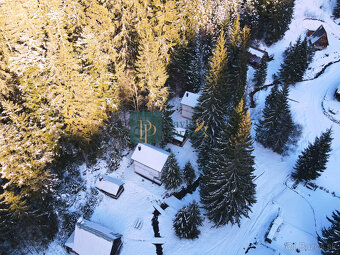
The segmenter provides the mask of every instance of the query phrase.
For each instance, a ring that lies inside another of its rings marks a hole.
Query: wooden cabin
[[[335,97],[339,102],[340,100],[340,84],[335,91]]]
[[[68,239],[65,244],[67,251],[70,253],[81,255],[118,255],[122,247],[122,235],[120,234],[114,233],[114,231],[96,223],[86,220],[81,217],[77,222],[74,231]]]
[[[187,91],[188,92],[185,92],[183,97],[181,101],[181,114],[183,117],[191,120],[194,112],[194,109],[197,105],[198,104],[199,94],[192,93]]]
[[[329,43],[327,33],[324,27],[321,25],[316,31],[310,30],[308,30],[307,35],[309,41],[316,49],[321,50],[322,50],[328,47]]]
[[[131,158],[133,161],[135,172],[140,175],[160,185],[162,184],[161,180],[161,174],[164,167],[170,154],[170,153],[157,147],[147,144],[139,143],[136,147]]]
[[[263,58],[266,56],[268,57],[268,60],[270,60],[267,52],[254,46],[250,46],[248,50],[248,61],[251,66],[255,68],[258,68]]]
[[[111,177],[107,175],[100,175],[95,184],[96,188],[105,194],[115,199],[119,199],[118,198],[124,190],[124,186],[123,188],[124,183],[120,180],[116,178]]]
[[[184,145],[188,138],[186,129],[184,128],[178,127],[174,129],[176,130],[175,131],[173,137],[172,143],[181,147]]]

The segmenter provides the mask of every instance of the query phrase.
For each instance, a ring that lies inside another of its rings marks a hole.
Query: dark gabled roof
[[[327,33],[324,27],[323,26],[322,24],[314,33],[310,35],[310,39],[312,43],[315,43],[316,42],[326,34],[327,36]]]

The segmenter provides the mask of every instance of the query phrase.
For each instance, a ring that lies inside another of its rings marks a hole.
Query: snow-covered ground
[[[322,228],[330,225],[325,216],[330,216],[333,210],[340,209],[340,126],[325,115],[322,108],[322,103],[325,97],[325,108],[340,109],[340,102],[335,102],[331,95],[340,82],[340,62],[332,65],[318,78],[296,84],[290,91],[290,104],[294,121],[302,126],[302,134],[296,146],[287,156],[283,157],[255,143],[256,180],[257,202],[253,207],[249,219],[243,219],[240,227],[228,225],[220,228],[212,228],[212,224],[205,220],[198,240],[181,240],[176,237],[172,227],[172,221],[178,209],[194,200],[199,201],[199,190],[179,200],[173,197],[165,198],[166,191],[161,187],[135,174],[131,162],[131,152],[123,159],[118,170],[109,175],[123,179],[125,190],[117,201],[100,193],[100,201],[90,219],[124,235],[122,254],[155,254],[156,250],[151,241],[154,235],[151,223],[154,209],[153,203],[166,202],[169,206],[159,217],[160,234],[165,240],[163,251],[165,255],[190,254],[209,254],[220,255],[229,254],[233,255],[242,254],[259,255],[274,255],[277,250],[282,254],[320,254],[317,242],[317,233],[321,233]],[[271,76],[277,72],[282,61],[282,54],[286,47],[300,36],[304,36],[308,28],[314,30],[322,23],[328,33],[330,46],[325,50],[316,52],[314,60],[305,76],[306,80],[314,77],[326,64],[340,59],[340,28],[330,16],[334,1],[322,0],[296,0],[296,4],[293,21],[283,40],[267,49],[269,53],[274,55],[274,60],[270,62],[267,83],[271,83]],[[300,184],[295,190],[289,177],[299,153],[311,142],[330,126],[333,131],[333,148],[326,171],[314,183],[321,187],[313,191]],[[168,145],[176,157],[181,168],[189,160],[197,170],[196,156],[189,141],[182,147]],[[268,91],[259,91],[255,96],[257,107],[251,110],[252,119],[255,123],[261,114]],[[268,232],[271,224],[279,213],[283,219],[283,223],[271,244],[265,241],[265,236]],[[83,177],[89,180],[89,185],[93,185],[96,176],[107,171],[106,165],[99,162],[97,172],[89,174],[87,169],[82,165]],[[185,126],[187,121],[180,116],[179,107],[180,98],[176,98],[171,101],[177,109],[173,117],[175,122]],[[44,254],[67,254],[58,241],[55,241]],[[138,219],[143,223],[141,230],[133,226]],[[249,75],[254,73],[250,68]],[[340,120],[340,112],[336,116]]]

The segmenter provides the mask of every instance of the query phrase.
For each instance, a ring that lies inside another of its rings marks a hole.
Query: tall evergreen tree
[[[211,149],[215,156],[209,163],[208,168],[204,170],[204,173],[200,187],[201,202],[206,210],[207,217],[217,226],[228,224],[229,222],[240,225],[240,221],[242,217],[247,217],[251,207],[256,201],[255,196],[255,184],[253,183],[254,159],[252,155],[253,147],[250,133],[251,129],[251,123],[249,113],[244,110],[243,105],[243,98],[236,107],[231,117],[225,130],[218,139],[217,146]]]
[[[223,99],[226,104],[229,112],[231,112],[233,109],[239,102],[244,95],[247,78],[247,74],[248,66],[247,64],[248,60],[247,50],[249,42],[250,31],[247,27],[241,28],[240,23],[239,16],[237,16],[234,21],[230,29],[227,43],[228,49],[228,61],[226,67],[225,73],[227,74],[227,78],[224,85],[222,90],[224,98]]]
[[[136,62],[136,67],[138,80],[138,84],[140,89],[145,96],[145,104],[146,108],[150,111],[161,110],[164,108],[164,105],[168,98],[168,88],[164,86],[168,77],[163,59],[161,53],[160,54],[162,45],[159,40],[152,35],[150,30],[141,41],[139,48],[139,52],[138,59]]]
[[[299,181],[306,180],[304,181],[314,180],[326,169],[326,165],[328,160],[331,149],[331,144],[332,140],[331,133],[331,129],[326,130],[321,136],[316,138],[313,144],[309,144],[307,148],[303,151],[298,160],[295,167],[294,166],[295,171],[292,175],[295,180]]]
[[[268,58],[267,53],[261,60],[261,62],[256,71],[254,75],[253,81],[254,83],[254,87],[255,89],[259,88],[264,85],[265,81],[266,81],[267,73],[268,62]]]
[[[295,0],[262,0],[262,2],[267,2],[266,7],[266,12],[264,18],[265,23],[260,23],[260,25],[265,24],[266,28],[265,33],[265,41],[267,45],[271,45],[277,42],[282,39],[285,33],[288,29],[292,19]]]
[[[175,133],[175,126],[174,124],[171,116],[175,111],[173,106],[166,103],[164,108],[162,112],[162,136],[163,134],[162,143],[160,144],[165,145],[171,142]]]
[[[188,161],[185,166],[183,172],[183,176],[185,181],[187,185],[189,185],[193,184],[194,179],[195,181],[196,176],[195,171],[190,162],[191,161]]]
[[[333,12],[333,14],[336,19],[339,18],[340,18],[340,0],[337,0],[337,2]]]
[[[331,225],[328,229],[324,228],[322,231],[322,236],[318,236],[318,242],[321,249],[323,255],[335,255],[339,254],[340,248],[340,211],[336,210],[332,215],[332,219],[327,217],[328,221],[332,224]]]
[[[288,85],[296,83],[302,81],[304,74],[312,60],[315,51],[313,49],[309,44],[306,37],[303,41],[299,38],[295,44],[290,46],[285,50],[284,55],[284,61],[281,66],[279,73],[279,80]]]
[[[198,205],[195,200],[192,203],[187,206],[185,206],[178,211],[173,222],[173,227],[175,230],[176,235],[180,238],[193,239],[198,238],[200,232],[201,231],[197,228],[202,225],[203,219],[200,212]]]
[[[297,129],[293,122],[288,103],[288,97],[289,91],[288,86],[284,86],[281,90],[276,84],[272,89],[270,94],[267,96],[264,110],[263,111],[263,115],[256,127],[256,141],[260,142],[264,147],[273,149],[273,151],[281,154],[286,150],[294,132]]]
[[[191,128],[191,141],[198,152],[199,164],[203,167],[207,159],[209,159],[209,150],[212,148],[215,141],[215,137],[222,129],[224,123],[225,105],[222,99],[221,93],[224,80],[225,82],[225,66],[227,59],[227,54],[225,36],[222,30],[216,44],[216,48],[211,59],[209,72],[205,86],[202,91],[202,94],[199,99],[198,105],[193,116],[193,125]],[[199,123],[203,123],[207,127],[206,136],[203,136],[201,132],[195,132],[196,129]]]
[[[171,153],[162,172],[161,176],[161,180],[164,185],[165,189],[170,190],[176,189],[182,184],[183,180],[182,178],[182,174],[178,165],[178,163],[174,155]]]

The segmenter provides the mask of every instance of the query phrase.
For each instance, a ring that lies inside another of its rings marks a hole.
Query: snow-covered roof
[[[253,55],[260,57],[258,58],[263,58],[263,57],[265,54],[265,52],[261,50],[259,50],[253,47],[249,47],[248,52]]]
[[[268,239],[272,240],[274,237],[279,228],[283,222],[283,218],[279,216],[274,220],[274,221],[269,232],[267,236]]]
[[[161,172],[167,160],[170,153],[157,147],[147,144],[145,144],[139,143],[136,147],[131,159],[136,161],[144,165],[157,171]]]
[[[309,39],[311,42],[313,44],[319,40],[325,33],[326,35],[326,31],[325,28],[321,25],[314,33],[309,36]]]
[[[75,230],[65,244],[66,246],[70,248],[77,253],[81,255],[94,255],[92,254],[101,255],[110,255],[112,248],[114,240],[121,237],[122,235],[115,233],[111,230],[101,225],[86,220],[81,217],[76,224]]]
[[[104,191],[110,194],[117,195],[117,194],[119,190],[120,186],[124,184],[121,180],[105,175],[100,175],[96,182],[95,186],[99,189]]]
[[[187,91],[188,92],[185,92],[183,97],[181,101],[181,104],[189,106],[193,108],[198,104],[199,94],[192,93]]]
[[[180,127],[176,127],[178,128],[175,128],[175,132],[173,136],[173,138],[177,140],[178,141],[183,142],[185,138],[186,129]]]

